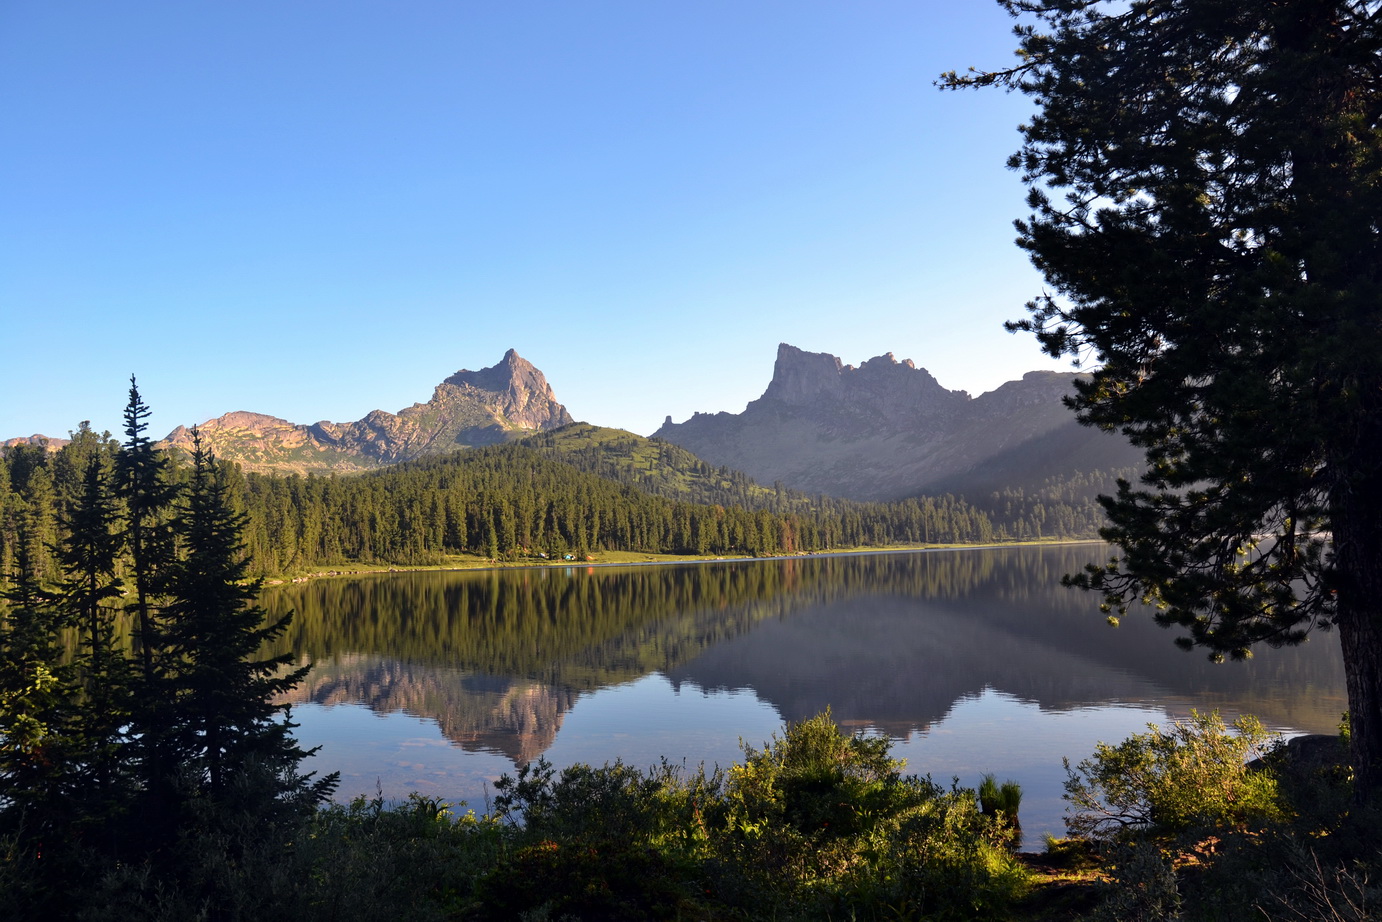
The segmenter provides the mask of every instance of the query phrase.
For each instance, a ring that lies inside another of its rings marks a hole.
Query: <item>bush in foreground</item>
[[[1247,769],[1248,761],[1265,755],[1273,739],[1255,718],[1239,717],[1229,730],[1217,712],[1202,714],[1192,711],[1190,719],[1167,727],[1149,725],[1147,734],[1136,734],[1116,745],[1099,742],[1095,754],[1072,769],[1067,759],[1066,797],[1076,811],[1066,820],[1070,833],[1099,840],[1142,831],[1177,834],[1200,828],[1215,828],[1269,820],[1280,812],[1275,774]]]
[[[725,773],[666,764],[642,771],[618,761],[598,768],[580,764],[558,771],[542,760],[498,781],[492,815],[453,812],[447,805],[417,795],[392,808],[378,798],[320,809],[288,837],[267,837],[227,826],[190,831],[179,845],[178,875],[144,863],[96,866],[86,878],[73,881],[73,917],[87,922],[200,920],[270,922],[417,922],[509,920],[970,919],[1003,919],[1023,890],[1028,876],[1009,850],[1011,829],[1001,818],[982,815],[975,791],[902,774],[902,763],[890,757],[888,740],[843,734],[826,714],[791,726]]]
[[[1155,726],[1116,745],[1099,744],[1093,756],[1069,771],[1065,795],[1075,809],[1066,826],[1096,848],[1104,876],[1103,899],[1090,920],[1294,920],[1298,922],[1360,922],[1378,917],[1382,894],[1376,883],[1382,864],[1375,819],[1352,812],[1345,747],[1314,739],[1311,746],[1280,746],[1250,717],[1226,726],[1217,714],[1192,714],[1191,719],[1165,728]]]
[[[1025,884],[1026,874],[1005,848],[1010,827],[979,812],[975,792],[901,774],[902,763],[890,757],[888,740],[843,734],[827,714],[790,726],[760,749],[745,745],[745,760],[722,775],[666,765],[645,774],[620,763],[597,769],[578,764],[558,774],[541,762],[499,782],[498,813],[511,820],[522,814],[524,825],[513,824],[516,852],[480,883],[481,914],[488,918],[514,917],[523,912],[583,918],[767,917],[778,918],[991,918],[1001,915]]]

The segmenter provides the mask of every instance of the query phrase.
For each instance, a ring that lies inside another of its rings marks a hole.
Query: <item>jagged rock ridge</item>
[[[438,384],[430,400],[400,410],[397,414],[376,410],[351,423],[319,422],[305,426],[267,415],[238,411],[202,423],[198,428],[205,443],[224,459],[236,461],[252,471],[349,472],[412,459],[430,453],[499,443],[540,430],[557,428],[575,421],[558,401],[541,371],[510,349],[498,364],[476,371],[462,369]],[[179,426],[163,441],[166,446],[189,449],[192,441],[189,429]]]
[[[882,500],[941,490],[971,492],[993,488],[1018,475],[1029,478],[1048,468],[1053,472],[1136,464],[1139,456],[1124,440],[1079,426],[1061,400],[1073,389],[1074,373],[1034,372],[973,399],[964,391],[944,389],[930,373],[907,360],[898,362],[890,352],[854,367],[827,353],[809,353],[784,343],[779,346],[773,376],[762,397],[750,402],[742,414],[696,414],[680,425],[668,420],[654,435],[681,446],[709,463],[742,470],[761,483],[780,482],[792,488],[861,500]]]

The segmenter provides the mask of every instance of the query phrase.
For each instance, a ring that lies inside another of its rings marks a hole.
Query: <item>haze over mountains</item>
[[[1124,439],[1079,426],[1061,402],[1077,375],[1035,371],[978,397],[947,389],[910,360],[898,361],[890,353],[851,367],[830,354],[806,352],[784,343],[779,346],[772,377],[763,395],[739,413],[698,413],[679,425],[669,418],[652,438],[680,446],[711,465],[742,471],[759,482],[857,500],[883,500],[928,493],[983,493],[1015,486],[1029,490],[1050,477],[1066,477],[1072,472],[1133,467],[1140,456]],[[199,424],[202,440],[220,457],[262,473],[352,473],[463,448],[497,444],[567,427],[574,422],[541,371],[510,349],[496,365],[476,371],[460,370],[437,385],[430,399],[393,413],[377,410],[354,422],[301,424],[259,413],[236,411]],[[180,425],[161,443],[166,447],[190,450],[191,430]]]
[[[740,470],[761,483],[780,482],[795,489],[859,500],[885,500],[923,493],[983,493],[1009,486],[1032,487],[1051,477],[1078,471],[1136,466],[1140,456],[1124,439],[1079,425],[1062,402],[1078,376],[1072,373],[1033,372],[976,398],[944,388],[925,369],[887,354],[870,359],[856,368],[829,354],[805,352],[785,343],[780,345],[771,382],[762,396],[740,413],[697,414],[679,425],[669,418],[653,436],[677,444],[708,462]]]

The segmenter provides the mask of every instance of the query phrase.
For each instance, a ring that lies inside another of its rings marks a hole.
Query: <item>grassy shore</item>
[[[869,545],[783,555],[745,556],[670,554],[623,551],[601,551],[581,559],[557,559],[529,556],[510,559],[485,557],[469,554],[445,555],[440,562],[420,565],[346,563],[267,577],[265,583],[271,585],[322,578],[362,576],[385,573],[424,572],[572,567],[669,565],[729,561],[798,559],[869,554],[1027,546],[1099,543],[1096,539],[1051,539],[965,544],[906,544],[879,546]]]

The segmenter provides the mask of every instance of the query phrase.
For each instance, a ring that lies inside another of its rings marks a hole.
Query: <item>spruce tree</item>
[[[168,670],[162,681],[170,704],[164,734],[185,791],[206,799],[214,808],[293,815],[314,807],[334,789],[335,775],[316,782],[298,770],[307,754],[292,737],[286,706],[276,700],[300,682],[308,668],[291,668],[291,655],[264,656],[261,648],[287,630],[291,613],[271,622],[256,601],[262,587],[261,580],[247,580],[249,562],[242,542],[246,517],[232,506],[227,476],[194,428],[191,478],[177,511],[175,526],[179,555],[169,574],[161,639]]]
[[[169,511],[177,490],[170,478],[168,457],[145,435],[150,410],[143,400],[132,375],[124,417],[126,440],[116,458],[116,493],[125,506],[124,538],[128,554],[128,572],[133,585],[132,611],[137,654],[136,701],[131,717],[131,737],[135,745],[144,798],[140,811],[147,820],[139,833],[144,843],[137,847],[156,851],[168,843],[176,828],[175,805],[175,756],[168,751],[167,734],[171,718],[163,664],[160,655],[164,647],[157,605],[172,557],[171,533],[168,526]]]
[[[135,377],[131,375],[128,401],[124,414],[126,440],[118,454],[116,467],[118,492],[126,507],[126,535],[134,593],[133,607],[143,682],[153,683],[156,678],[154,651],[159,646],[154,599],[171,554],[170,536],[167,527],[167,512],[177,491],[170,480],[168,459],[147,436],[147,419],[151,412],[140,395]]]
[[[15,509],[17,505],[17,497],[12,493],[9,467],[5,455],[0,455],[0,575],[10,572],[12,551],[15,543],[13,523]]]

